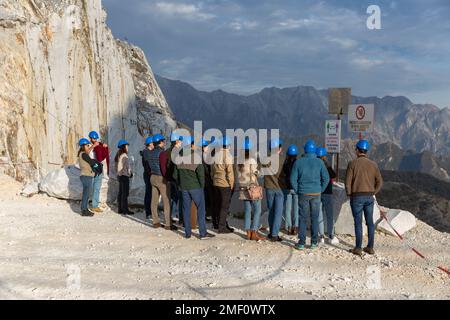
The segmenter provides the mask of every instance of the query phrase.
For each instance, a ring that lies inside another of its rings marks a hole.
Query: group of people
[[[245,229],[248,240],[280,242],[284,240],[280,236],[283,220],[285,234],[298,235],[299,240],[295,248],[299,250],[305,250],[307,227],[311,229],[311,249],[317,248],[320,243],[338,244],[339,240],[334,236],[333,184],[336,174],[327,161],[327,150],[316,146],[311,140],[304,145],[304,153],[300,155],[298,147],[293,145],[284,150],[283,141],[275,139],[270,142],[270,155],[279,160],[277,165],[261,164],[250,140],[246,138],[242,149],[245,159],[237,164],[230,150],[231,140],[225,136],[219,141],[194,140],[192,136],[182,136],[172,133],[170,137],[170,146],[166,149],[166,139],[161,133],[146,139],[144,148],[141,152],[145,189],[144,207],[147,220],[152,218],[152,227],[175,231],[182,227],[186,238],[192,238],[191,207],[195,203],[200,240],[216,237],[207,231],[207,221],[211,221],[218,235],[235,232],[227,221],[232,197],[236,191],[245,208]],[[357,158],[348,164],[345,182],[346,193],[349,197],[355,223],[356,245],[351,251],[355,255],[374,254],[374,223],[373,219],[374,197],[381,189],[382,179],[378,166],[366,156],[370,150],[369,142],[361,139],[355,147]],[[91,216],[102,211],[99,207],[99,198],[102,176],[100,163],[106,160],[109,173],[109,150],[107,145],[100,142],[98,133],[91,132],[88,139],[80,139],[79,159],[83,189],[81,208],[83,216]],[[114,159],[119,185],[117,204],[119,214],[134,215],[128,206],[129,185],[133,174],[128,155],[128,142],[122,139],[118,144],[118,151]],[[267,237],[261,234],[262,202],[265,198],[267,203],[269,231]],[[199,161],[174,163],[172,154],[179,153],[184,156],[194,156],[200,152],[203,158]],[[362,219],[364,215],[368,230],[368,245],[363,249]],[[205,160],[209,156],[208,149],[214,142],[214,160],[212,164]],[[161,223],[158,208],[160,196],[162,200],[165,224]],[[92,209],[87,208],[90,196],[92,200]]]

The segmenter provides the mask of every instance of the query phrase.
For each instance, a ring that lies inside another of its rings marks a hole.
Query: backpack
[[[96,177],[103,173],[103,164],[98,161],[94,159],[92,159],[92,162],[91,167],[93,171],[94,172]]]

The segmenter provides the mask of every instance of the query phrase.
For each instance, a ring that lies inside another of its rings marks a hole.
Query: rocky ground
[[[434,263],[429,264],[415,255],[396,238],[377,233],[377,256],[354,257],[346,252],[353,242],[352,237],[341,237],[341,244],[337,247],[324,246],[316,251],[296,252],[292,247],[295,237],[278,244],[249,242],[244,239],[242,232],[203,241],[197,239],[185,240],[182,234],[153,229],[141,220],[144,214],[140,213],[133,219],[120,216],[110,211],[92,218],[84,218],[76,214],[79,204],[53,199],[41,194],[28,199],[16,195],[22,186],[8,177],[0,176],[0,298],[5,299],[450,299],[450,277],[435,268],[435,263],[450,267],[450,234],[439,232],[419,221],[417,228],[407,234],[407,238]],[[242,222],[234,219],[233,224],[240,227]]]

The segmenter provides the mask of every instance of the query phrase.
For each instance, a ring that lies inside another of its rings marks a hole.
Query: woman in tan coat
[[[239,199],[244,201],[245,213],[245,229],[247,234],[248,240],[267,240],[258,233],[260,224],[262,201],[262,191],[260,197],[256,198],[252,198],[250,194],[250,188],[259,186],[258,179],[259,173],[258,168],[258,164],[255,158],[250,155],[252,147],[251,141],[246,140],[244,144],[245,159],[243,163],[237,165],[237,176],[239,191]],[[252,209],[253,211],[253,224],[252,221]]]

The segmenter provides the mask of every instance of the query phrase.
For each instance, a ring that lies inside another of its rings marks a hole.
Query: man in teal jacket
[[[330,179],[327,169],[322,160],[317,158],[316,153],[316,147],[313,141],[308,141],[305,146],[305,156],[296,161],[292,170],[290,179],[292,187],[299,196],[300,222],[299,235],[299,243],[295,246],[299,250],[304,250],[306,242],[306,227],[308,215],[311,217],[311,249],[317,248],[319,223],[319,217],[321,198],[321,194],[325,191]]]

